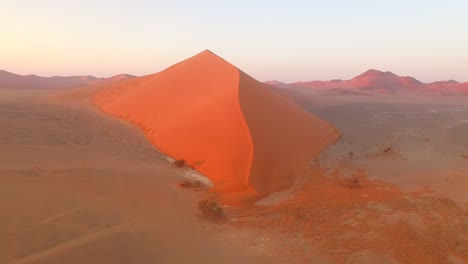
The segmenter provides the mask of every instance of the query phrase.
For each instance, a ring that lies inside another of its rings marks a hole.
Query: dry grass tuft
[[[204,217],[211,220],[220,220],[225,218],[223,217],[225,217],[223,208],[215,201],[206,199],[202,199],[204,200],[200,200],[198,204],[198,208],[202,215]]]

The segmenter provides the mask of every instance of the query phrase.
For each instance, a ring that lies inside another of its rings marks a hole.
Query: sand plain
[[[311,173],[306,175],[290,190],[277,200],[243,208],[226,207],[226,222],[213,224],[199,218],[196,206],[198,200],[213,193],[182,190],[176,186],[186,175],[187,171],[174,168],[133,124],[103,114],[93,107],[89,100],[99,86],[89,90],[77,90],[70,96],[56,95],[47,90],[21,91],[0,89],[0,161],[1,165],[0,190],[0,263],[8,263],[227,263],[468,263],[467,159],[468,147],[466,140],[468,110],[463,100],[424,100],[420,102],[409,102],[404,98],[340,96],[334,97],[315,95],[288,96],[304,109],[335,125],[342,133],[340,140],[323,152],[317,160],[310,162]],[[362,176],[359,188],[348,188],[341,180],[349,175]]]
[[[153,147],[138,129],[127,123],[108,116],[94,109],[87,99],[85,91],[80,101],[51,99],[49,90],[24,91],[1,89],[0,94],[0,149],[0,263],[10,264],[29,263],[245,263],[272,263],[267,255],[245,247],[227,231],[222,231],[222,227],[213,228],[197,216],[196,204],[203,194],[183,191],[176,186],[185,176],[186,171],[173,168],[166,158]]]

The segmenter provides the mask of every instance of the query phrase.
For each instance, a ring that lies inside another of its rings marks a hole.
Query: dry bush
[[[362,183],[359,177],[355,177],[353,174],[352,176],[344,178],[343,181],[343,185],[348,188],[360,188],[362,185]]]
[[[178,168],[181,168],[186,166],[186,161],[183,159],[178,159],[180,160],[175,160],[173,163],[174,166]]]
[[[355,169],[352,174],[348,176],[342,177],[342,185],[347,188],[358,188],[362,187],[365,182],[367,178],[365,171],[361,169]]]
[[[185,179],[183,182],[179,183],[179,187],[189,189],[202,189],[204,187],[201,181],[199,180],[197,180]]]
[[[224,210],[216,201],[205,199],[199,201],[198,206],[199,211],[201,212],[202,216],[207,218],[211,220],[220,220],[224,218]]]

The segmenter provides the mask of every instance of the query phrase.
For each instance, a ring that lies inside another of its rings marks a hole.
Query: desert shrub
[[[386,153],[388,153],[392,150],[391,149],[390,147],[386,147],[386,149],[385,147],[383,151]]]
[[[355,169],[351,174],[341,178],[342,185],[347,188],[359,188],[363,186],[367,178],[365,171],[361,169]]]
[[[203,217],[205,217],[211,220],[219,220],[224,218],[224,211],[222,207],[215,201],[206,199],[202,199],[204,200],[200,200],[198,204],[198,208]]]
[[[192,189],[199,189],[203,188],[203,185],[201,181],[200,180],[196,180],[186,179],[185,180],[180,183],[179,182],[179,187],[183,188]]]
[[[362,186],[362,182],[360,178],[353,175],[352,176],[344,178],[343,181],[343,185],[348,188],[360,188]]]
[[[353,159],[354,155],[354,153],[352,152],[348,152],[348,155],[350,159]]]
[[[178,159],[180,160],[175,160],[173,163],[174,166],[178,168],[184,167],[186,165],[186,161],[183,159]]]

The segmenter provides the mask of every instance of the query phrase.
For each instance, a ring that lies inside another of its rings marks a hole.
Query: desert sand
[[[338,137],[338,132],[329,124],[317,117],[305,111],[276,93],[267,85],[257,81],[213,53],[206,50],[159,73],[114,84],[104,87],[95,97],[95,104],[104,111],[133,123],[142,129],[153,144],[163,152],[176,159],[182,159],[211,180],[223,203],[231,205],[240,205],[254,201],[277,191],[281,191],[290,187],[295,179],[307,170],[308,162],[324,148],[334,142]]]
[[[466,98],[420,98],[409,101],[402,97],[341,95],[329,96],[318,92],[306,94],[283,93],[305,109],[335,125],[343,134],[337,143],[323,151],[313,165],[313,173],[307,175],[284,197],[257,205],[254,209],[230,209],[230,216],[237,220],[232,224],[241,230],[249,229],[263,232],[259,238],[252,236],[251,240],[259,242],[270,239],[282,239],[284,249],[274,248],[278,252],[297,254],[307,260],[314,259],[314,255],[325,256],[330,263],[467,263],[468,259],[468,217],[468,164],[464,155],[468,150],[468,128],[466,120],[468,113]]]
[[[79,100],[73,100],[70,96],[64,101],[46,89],[26,92],[14,90],[0,90],[0,122],[4,125],[0,131],[0,246],[0,263],[10,264],[31,263],[237,263],[272,263],[269,256],[258,251],[247,249],[235,238],[236,234],[219,227],[207,229],[208,222],[199,219],[195,206],[204,194],[181,191],[176,185],[185,177],[186,171],[173,168],[164,155],[157,151],[137,128],[101,113],[85,100],[87,92],[74,93]]]
[[[124,77],[73,90],[0,88],[0,122],[7,125],[0,130],[0,249],[0,263],[315,263],[319,264],[404,263],[468,263],[468,120],[467,97],[435,93],[415,97],[413,92],[382,93],[359,89],[341,89],[275,88],[259,82],[210,52],[206,51],[157,74],[129,79]],[[223,218],[213,222],[203,217],[197,209],[198,200],[216,199],[224,210]],[[180,183],[197,174],[190,166],[205,174],[216,186],[195,191],[181,188]],[[174,168],[165,154],[188,162],[189,168]]]

